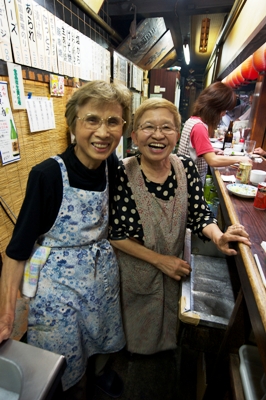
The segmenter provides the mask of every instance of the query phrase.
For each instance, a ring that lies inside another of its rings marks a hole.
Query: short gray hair
[[[144,113],[147,111],[160,108],[166,108],[172,114],[174,118],[174,122],[178,132],[180,132],[181,122],[181,117],[177,108],[173,103],[163,98],[150,98],[146,100],[137,108],[134,117],[133,129],[135,132],[138,128],[139,124],[139,122]]]
[[[91,101],[101,109],[103,104],[112,104],[116,103],[122,106],[122,117],[126,122],[123,128],[123,134],[130,125],[132,117],[131,110],[132,102],[130,90],[121,84],[109,83],[100,80],[96,80],[87,83],[79,88],[75,92],[67,103],[66,108],[65,115],[70,132],[75,134],[76,118],[79,108]]]

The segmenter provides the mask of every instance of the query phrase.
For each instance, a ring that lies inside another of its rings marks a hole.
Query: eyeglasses
[[[170,124],[164,124],[160,126],[157,126],[150,123],[145,123],[141,125],[139,125],[138,129],[142,130],[145,134],[150,135],[155,134],[155,133],[158,128],[160,132],[165,135],[172,135],[177,131],[176,127]]]
[[[82,120],[86,129],[95,130],[99,129],[102,125],[104,123],[110,132],[114,132],[117,131],[122,128],[125,123],[126,125],[126,121],[124,121],[121,117],[117,116],[111,116],[105,119],[102,118],[97,115],[91,114],[87,114],[83,117],[76,117],[77,119]]]

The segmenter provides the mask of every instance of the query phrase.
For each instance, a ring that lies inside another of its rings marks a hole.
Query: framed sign
[[[147,52],[157,41],[166,31],[166,26],[163,18],[148,18],[139,23],[136,30],[136,39],[133,39],[129,36],[118,46],[116,50],[125,57],[134,63],[138,65],[139,62],[144,56]]]
[[[138,64],[138,66],[146,70],[150,70],[151,69],[162,60],[169,51],[174,48],[174,44],[172,39],[171,32],[168,30],[163,36],[148,52],[141,60]]]

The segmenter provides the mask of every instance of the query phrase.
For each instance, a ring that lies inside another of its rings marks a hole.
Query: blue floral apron
[[[53,158],[60,164],[63,182],[63,200],[57,218],[52,228],[38,240],[38,244],[52,248],[50,254],[40,273],[37,292],[35,298],[31,300],[28,325],[28,343],[33,345],[65,356],[67,361],[67,367],[62,379],[63,389],[66,390],[80,380],[85,371],[88,357],[94,354],[103,354],[119,351],[125,344],[125,340],[122,325],[119,294],[119,272],[114,252],[107,238],[109,209],[108,202],[108,171],[106,162],[106,189],[102,192],[88,191],[70,187],[66,168],[62,159],[57,156]]]

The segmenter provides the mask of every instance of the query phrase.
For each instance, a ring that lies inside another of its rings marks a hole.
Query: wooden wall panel
[[[18,134],[20,148],[21,160],[4,166],[0,165],[0,195],[11,211],[9,214],[13,220],[12,214],[18,215],[24,197],[28,174],[32,167],[38,163],[53,155],[63,152],[69,142],[69,138],[67,132],[67,127],[64,116],[66,103],[75,89],[71,87],[65,86],[65,96],[53,98],[54,110],[55,115],[56,129],[33,133],[30,133],[28,119],[26,110],[21,110],[13,111],[14,119]],[[4,253],[6,247],[11,237],[14,226],[2,208],[0,206],[0,252]],[[49,96],[49,84],[46,83],[24,80],[25,95],[30,92],[35,96]],[[7,76],[1,76],[0,80],[8,81]],[[9,96],[11,101],[10,91]]]
[[[176,81],[177,77],[177,72],[175,71],[171,71],[164,69],[154,69],[150,71],[150,94],[154,94],[155,93],[154,88],[156,86],[160,86],[160,88],[164,90],[162,92],[161,90],[162,97],[170,101],[174,102],[175,98]]]

